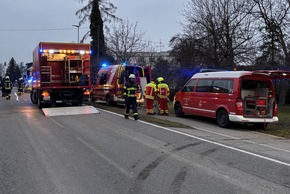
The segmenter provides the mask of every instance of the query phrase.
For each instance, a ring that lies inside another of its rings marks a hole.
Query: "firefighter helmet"
[[[134,74],[130,74],[129,77],[129,79],[135,79],[135,75]]]
[[[159,82],[164,81],[164,78],[162,77],[158,77],[157,80]]]
[[[9,76],[4,77],[7,79],[9,79]]]

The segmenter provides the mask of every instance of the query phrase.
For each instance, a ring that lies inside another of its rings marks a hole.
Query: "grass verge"
[[[259,130],[259,132],[286,138],[290,139],[290,106],[288,105],[286,106],[279,106],[278,109],[278,114],[279,122],[274,124],[269,124],[267,128],[263,130]]]

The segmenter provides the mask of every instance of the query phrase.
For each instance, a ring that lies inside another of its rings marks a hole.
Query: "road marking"
[[[268,145],[258,143],[253,141],[247,140],[243,140],[240,138],[239,138],[232,136],[219,133],[203,129],[196,127],[194,127],[195,129],[206,132],[218,135],[225,137],[231,138],[236,140],[240,140],[246,142],[258,145],[265,147],[271,148],[277,150],[286,152],[290,153],[290,150],[287,150],[280,148]]]
[[[75,138],[78,140],[87,147],[100,156],[109,163],[124,174],[127,178],[133,178],[133,176],[120,166],[115,162],[109,158],[105,155],[100,152],[100,151],[96,149],[80,138],[78,137]]]
[[[49,117],[51,121],[52,121],[56,124],[62,128],[64,128],[64,126],[60,123],[53,119],[54,118]]]
[[[137,121],[148,125],[150,125],[159,128],[175,133],[189,137],[212,144],[217,145],[221,147],[227,148],[233,150],[246,154],[253,156],[270,161],[276,163],[290,167],[290,163],[288,163],[275,159],[257,154],[237,148],[220,143],[202,138],[189,134],[172,129],[154,124],[146,122],[146,121],[139,120]],[[123,117],[124,115],[101,109],[102,111],[113,114]],[[274,148],[278,150],[278,149],[274,147],[271,148]]]

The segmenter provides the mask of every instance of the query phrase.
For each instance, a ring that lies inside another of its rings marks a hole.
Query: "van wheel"
[[[106,104],[107,106],[111,106],[112,105],[112,101],[111,101],[110,97],[107,96],[106,99]]]
[[[230,122],[228,114],[226,110],[220,110],[217,114],[217,122],[219,126],[225,128],[230,126],[231,122]]]
[[[182,112],[182,107],[180,103],[176,103],[174,108],[175,114],[177,117],[183,117],[184,115],[183,110]]]

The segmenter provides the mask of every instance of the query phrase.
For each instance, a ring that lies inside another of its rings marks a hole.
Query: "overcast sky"
[[[0,12],[0,63],[9,62],[13,56],[17,63],[23,62],[25,63],[32,62],[32,51],[40,41],[64,42],[77,42],[77,28],[71,25],[78,24],[79,19],[74,13],[83,6],[76,0],[19,0],[15,1],[8,0],[1,1]],[[138,30],[145,33],[145,39],[156,43],[156,49],[166,50],[171,37],[181,31],[180,23],[184,19],[181,15],[182,10],[188,0],[110,0],[117,8],[115,15],[123,19],[127,19],[132,23],[138,22]],[[88,22],[79,29],[81,38],[89,29],[89,24]],[[164,46],[159,48],[160,41]],[[84,42],[89,43],[90,39]]]

